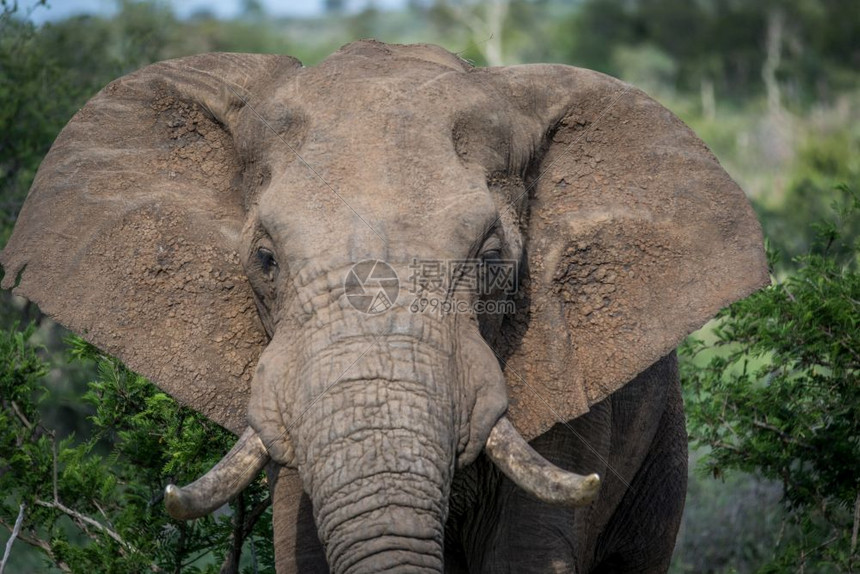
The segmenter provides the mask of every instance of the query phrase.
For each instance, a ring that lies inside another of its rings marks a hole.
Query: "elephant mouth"
[[[521,488],[539,500],[552,504],[575,506],[589,505],[596,497],[600,486],[600,479],[597,474],[581,475],[561,469],[544,458],[532,448],[513,426],[507,416],[502,416],[493,427],[484,447],[484,452],[503,473]],[[238,440],[229,453],[206,474],[194,482],[181,488],[171,484],[165,489],[165,502],[168,513],[176,519],[185,520],[205,516],[225,504],[247,487],[270,460],[266,447],[255,431],[249,427]]]

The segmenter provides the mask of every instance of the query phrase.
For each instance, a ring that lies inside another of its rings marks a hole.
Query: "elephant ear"
[[[514,341],[504,352],[510,402],[509,417],[527,440],[541,434],[554,424],[583,414],[675,348],[684,337],[707,322],[721,308],[769,283],[760,227],[744,193],[719,164],[714,155],[678,118],[639,90],[603,74],[561,65],[529,65],[488,70],[496,87],[514,101],[533,142],[545,140],[531,170],[525,269],[518,315],[509,322],[501,340]]]
[[[215,53],[156,63],[111,83],[85,105],[62,131],[41,165],[11,237],[0,258],[5,273],[2,286],[35,302],[42,311],[147,377],[182,402],[235,432],[245,427],[245,410],[253,368],[265,342],[265,333],[258,320],[254,300],[236,253],[244,216],[240,157],[232,134],[247,93],[261,92],[268,81],[293,73],[302,64],[286,56]]]

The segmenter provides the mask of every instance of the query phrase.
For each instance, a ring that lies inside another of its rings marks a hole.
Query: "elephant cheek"
[[[507,409],[508,404],[506,382],[496,355],[480,334],[476,326],[469,324],[462,324],[459,328],[456,363],[465,399],[461,409],[461,421],[460,440],[458,447],[457,467],[461,468],[473,462],[483,449],[493,427]]]
[[[292,375],[294,362],[287,346],[281,343],[277,334],[260,358],[253,381],[247,416],[249,424],[258,434],[273,460],[285,466],[295,467],[295,453],[290,435],[290,429],[284,420],[282,410],[279,406],[281,402],[280,395],[290,391],[285,388],[288,381],[293,379]]]

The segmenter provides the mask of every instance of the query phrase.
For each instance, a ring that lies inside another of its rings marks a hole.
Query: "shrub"
[[[754,472],[782,483],[786,521],[794,525],[797,535],[781,541],[763,572],[810,569],[821,572],[847,572],[859,570],[858,533],[860,526],[860,317],[860,280],[857,239],[845,241],[842,230],[855,229],[860,215],[860,200],[848,187],[842,187],[849,200],[833,207],[837,215],[833,221],[817,225],[817,242],[809,254],[795,259],[796,272],[720,313],[711,344],[691,337],[682,348],[682,374],[687,400],[688,424],[693,446],[711,448],[700,464],[700,470],[717,478],[730,471]]]

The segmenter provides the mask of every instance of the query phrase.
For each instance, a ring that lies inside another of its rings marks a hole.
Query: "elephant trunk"
[[[443,572],[443,539],[449,490],[454,468],[457,418],[449,381],[444,380],[448,362],[443,353],[417,341],[400,338],[385,341],[364,359],[355,359],[352,373],[327,390],[292,432],[299,463],[300,475],[313,503],[315,520],[332,573],[408,572]]]

